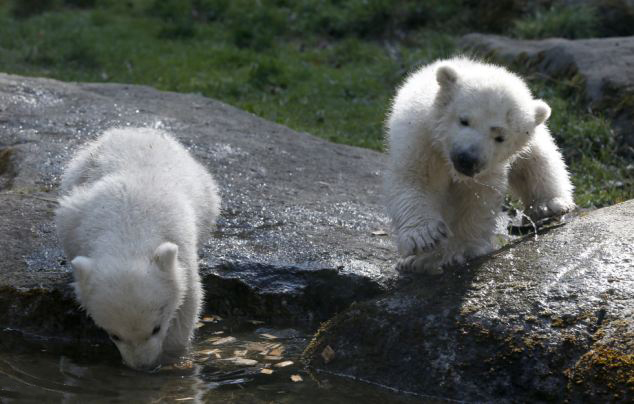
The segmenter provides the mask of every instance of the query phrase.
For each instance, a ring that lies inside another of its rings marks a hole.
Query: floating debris
[[[240,357],[234,357],[230,358],[227,358],[223,360],[228,361],[240,366],[253,366],[258,364],[258,361],[251,359],[244,358]]]
[[[289,366],[294,364],[294,362],[289,360],[287,361],[280,362],[274,365],[276,367],[281,368]]]
[[[275,346],[270,343],[256,342],[250,342],[245,345],[246,350],[253,351],[259,352],[261,355],[265,355]]]
[[[236,338],[231,336],[227,336],[229,337],[220,338],[215,340],[213,339],[214,338],[210,339],[212,345],[220,345],[225,344],[232,343],[236,341]]]
[[[382,230],[375,230],[377,231],[372,231],[371,234],[373,236],[386,236],[389,234],[386,231]]]
[[[260,373],[269,375],[273,374],[274,371],[272,369],[266,368],[262,368],[260,372]]]
[[[201,350],[197,352],[197,354],[206,355],[213,355],[221,352],[220,349],[204,349],[206,350]]]
[[[268,355],[273,356],[283,356],[284,351],[284,347],[280,344],[279,345],[275,347],[268,352]]]
[[[194,364],[195,363],[191,360],[185,360],[181,361],[172,365],[174,369],[183,370],[189,369],[193,368]]]
[[[334,360],[335,356],[335,351],[329,346],[331,345],[327,345],[321,353],[321,355],[323,359],[325,364],[327,364],[333,360]]]
[[[291,375],[290,379],[294,382],[302,382],[303,380],[303,378],[298,374],[293,374],[295,375]]]
[[[261,337],[271,340],[279,338],[275,336],[267,333],[260,334]]]
[[[224,320],[221,317],[217,315],[207,315],[209,316],[205,316],[199,321],[202,321],[204,323],[212,323]]]

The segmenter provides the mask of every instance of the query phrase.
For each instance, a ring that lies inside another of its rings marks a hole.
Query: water
[[[242,322],[238,324],[215,318],[207,318],[207,322],[201,324],[193,351],[189,358],[174,366],[165,367],[153,374],[138,372],[123,366],[115,348],[109,343],[86,346],[65,342],[26,338],[16,331],[6,330],[0,332],[0,403],[32,401],[77,403],[82,402],[176,402],[193,403],[197,402],[226,403],[348,403],[369,402],[409,403],[432,402],[412,395],[401,394],[369,384],[323,373],[311,373],[300,364],[299,358],[309,339],[310,333],[292,328],[269,328],[257,322]]]

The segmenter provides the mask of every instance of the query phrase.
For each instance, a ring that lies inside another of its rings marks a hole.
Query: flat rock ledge
[[[612,121],[617,136],[622,144],[621,151],[627,155],[634,156],[634,37],[621,37],[571,40],[559,38],[553,38],[541,40],[518,40],[500,36],[473,33],[465,36],[460,41],[461,47],[492,60],[515,66],[522,70],[535,71],[556,79],[566,79],[582,89],[580,96],[585,99],[589,107],[605,112]]]
[[[634,199],[624,203],[588,213],[563,226],[552,228],[500,250],[492,256],[464,267],[449,270],[441,277],[414,277],[408,286],[367,302],[357,304],[322,325],[304,354],[305,361],[319,371],[345,375],[398,389],[441,398],[473,402],[633,402],[634,396]]]
[[[384,234],[388,225],[381,202],[381,175],[386,158],[378,152],[335,144],[280,126],[219,102],[197,95],[162,92],[143,86],[70,83],[0,74],[0,257],[0,327],[18,329],[38,336],[89,337],[101,335],[75,304],[69,284],[73,276],[56,238],[53,219],[62,168],[78,147],[110,127],[145,126],[169,130],[216,176],[223,198],[223,210],[216,229],[210,228],[201,251],[201,271],[206,290],[207,311],[214,314],[246,316],[272,322],[317,323],[348,307],[353,302],[377,296],[395,279],[394,265],[396,255],[389,237]]]

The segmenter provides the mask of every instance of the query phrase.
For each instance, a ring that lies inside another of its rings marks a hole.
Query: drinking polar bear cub
[[[507,189],[520,198],[532,218],[537,219],[552,215],[559,215],[573,209],[572,187],[565,164],[545,124],[551,111],[545,102],[533,98],[529,89],[519,77],[500,67],[464,58],[452,58],[425,66],[411,75],[397,92],[388,119],[389,164],[386,178],[387,210],[391,218],[400,255],[399,270],[437,272],[443,265],[463,262],[468,258],[488,253],[496,247],[493,236]]]
[[[201,307],[202,293],[198,271],[197,242],[203,231],[213,224],[218,214],[220,201],[215,182],[207,171],[191,157],[184,147],[166,133],[151,129],[129,128],[110,130],[78,152],[67,168],[62,179],[60,205],[56,213],[56,225],[66,254],[73,268],[77,299],[98,326],[106,330],[119,350],[125,363],[133,368],[148,370],[162,363],[176,360],[188,348]]]

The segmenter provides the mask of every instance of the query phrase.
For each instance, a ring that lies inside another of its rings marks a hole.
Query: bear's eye
[[[459,121],[462,126],[468,127],[470,123],[469,122],[468,118],[461,117],[459,120]]]
[[[159,325],[154,328],[152,332],[152,336],[156,335],[160,332],[161,326]]]
[[[504,142],[505,138],[502,136],[498,136],[493,139],[498,143],[500,143]]]
[[[114,334],[109,334],[109,336],[113,341],[117,342],[121,341],[120,337],[118,335]]]

